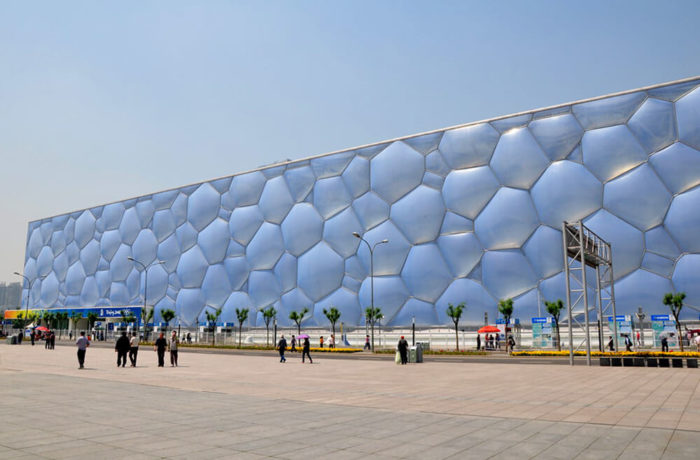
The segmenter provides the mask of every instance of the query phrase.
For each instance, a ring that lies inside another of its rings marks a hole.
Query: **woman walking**
[[[302,356],[302,363],[306,362],[305,361],[305,356],[308,356],[309,361],[312,365],[312,359],[309,353],[310,349],[310,344],[309,339],[307,336],[305,339],[304,337]]]
[[[178,352],[179,338],[177,337],[177,333],[173,330],[169,343],[170,355],[171,367],[178,367]]]

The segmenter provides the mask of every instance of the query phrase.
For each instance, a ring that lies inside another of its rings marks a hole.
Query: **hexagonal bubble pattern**
[[[551,164],[532,189],[531,194],[538,212],[543,222],[558,229],[564,221],[572,222],[580,219],[599,209],[602,204],[602,185],[592,174],[581,165],[568,161],[559,161]]]
[[[625,123],[646,98],[645,93],[638,92],[619,96],[603,98],[598,100],[575,105],[573,107],[573,112],[583,127],[587,130]]]
[[[244,308],[288,304],[293,297],[316,310],[308,325],[327,326],[321,311],[328,301],[341,305],[348,324],[361,323],[360,299],[368,304],[369,254],[365,245],[351,234],[356,231],[373,244],[386,238],[391,242],[377,246],[374,263],[377,282],[385,285],[383,310],[393,325],[408,324],[414,313],[420,322],[450,324],[444,313],[446,302],[467,302],[467,317],[480,324],[485,310],[495,315],[495,297],[514,297],[520,315],[531,315],[537,284],[543,295],[564,297],[560,222],[582,220],[613,245],[615,274],[628,285],[649,279],[649,295],[654,297],[670,275],[689,290],[685,266],[700,248],[692,238],[700,232],[695,210],[700,204],[700,155],[698,151],[700,91],[696,80],[643,91],[501,119],[290,163],[61,215],[29,223],[25,273],[30,279],[47,276],[32,286],[31,301],[43,306],[111,305],[142,302],[143,270],[128,260],[128,256],[150,265],[148,303],[174,307],[176,299],[190,324],[201,315],[205,305],[227,305],[235,297]],[[675,137],[674,100],[679,141]]]
[[[393,143],[371,160],[370,172],[372,189],[382,198],[389,203],[392,203],[420,184],[424,173],[424,157],[403,142],[398,141]]]
[[[538,217],[529,195],[526,191],[507,188],[501,188],[474,222],[475,232],[486,249],[504,249],[520,247],[528,238],[538,224]]]
[[[676,112],[678,127],[679,140],[697,149],[700,149],[700,88],[697,88],[686,95],[685,95],[676,102]]]
[[[205,301],[200,289],[183,289],[179,290],[177,297],[174,303],[165,296],[155,307],[157,317],[162,320],[159,313],[164,309],[175,309],[177,316],[184,325],[190,326],[194,324],[195,319],[205,306]]]
[[[647,250],[674,260],[680,255],[680,250],[663,226],[660,226],[646,232],[645,235],[645,245]]]
[[[454,277],[465,277],[475,268],[481,257],[483,251],[479,242],[473,233],[459,233],[457,234],[443,235],[438,238],[438,245]]]
[[[551,161],[554,161],[566,158],[580,141],[583,134],[583,130],[575,118],[570,114],[562,114],[533,121],[529,126],[530,131]]]
[[[612,255],[615,279],[619,279],[639,267],[643,256],[644,244],[642,233],[630,225],[611,214],[605,210],[601,210],[587,219],[584,224],[605,240],[611,244],[612,250]]]
[[[697,282],[698,273],[700,273],[700,254],[686,254],[679,258],[676,264],[672,279],[676,291],[681,292],[685,292],[687,297],[685,303],[692,305],[700,305],[700,283]]]
[[[652,311],[656,310],[666,292],[672,292],[673,290],[671,283],[667,278],[640,269],[635,271],[619,281],[615,283],[615,295],[616,313],[619,315],[623,314],[630,315],[636,313],[640,306],[647,311]]]
[[[540,226],[523,247],[523,251],[535,270],[536,274],[541,278],[546,278],[555,274],[563,269],[562,233],[547,226]]]
[[[440,192],[425,186],[420,186],[394,204],[391,209],[391,218],[413,245],[434,240],[438,236],[442,222],[445,210]]]
[[[375,247],[374,252],[374,273],[377,276],[390,275],[398,275],[401,271],[404,262],[411,247],[409,243],[399,230],[395,226],[392,222],[385,222],[385,223],[366,233],[363,237],[371,246]],[[371,263],[370,258],[370,254],[366,244],[362,243],[358,251],[358,255],[368,273],[369,272]],[[379,243],[385,239],[389,241],[386,243]]]
[[[700,240],[697,236],[700,232],[700,213],[697,212],[700,208],[700,186],[675,197],[672,202],[665,219],[665,226],[684,252],[700,252]]]
[[[325,243],[321,242],[307,252],[298,259],[298,271],[297,273],[298,285],[312,300],[317,301],[327,295],[334,290],[340,287],[344,273],[344,263],[343,258],[336,253]]]
[[[300,313],[305,308],[309,309],[309,314],[305,315],[306,318],[313,314],[312,308],[313,303],[302,290],[296,288],[281,296],[280,308],[278,308],[278,321],[283,324],[290,326],[294,324],[289,318],[289,314],[293,311]],[[307,324],[306,320],[303,324]]]
[[[547,159],[527,128],[517,128],[502,135],[497,145],[490,163],[492,169],[504,185],[521,188],[529,188],[546,168],[548,164]]]
[[[313,188],[316,179],[313,171],[308,165],[303,167],[300,167],[289,169],[284,173],[290,192],[294,200],[298,202],[303,201]]]
[[[493,296],[499,299],[504,299],[514,297],[534,287],[537,279],[529,263],[523,254],[517,250],[505,250],[501,251],[487,251],[482,258],[482,277],[485,286]]]
[[[349,257],[357,252],[360,240],[353,236],[353,232],[362,233],[363,231],[362,226],[352,208],[349,208],[328,220],[323,227],[323,239],[339,254],[344,257]]]
[[[393,318],[408,299],[410,295],[401,277],[374,277],[374,305],[379,308],[384,316],[381,324],[390,324]],[[368,277],[363,283],[359,292],[360,305],[364,309],[371,305],[371,281]]]
[[[365,230],[371,229],[388,219],[390,211],[389,205],[375,194],[370,191],[354,201],[352,206],[356,213]]]
[[[226,268],[223,264],[219,264],[209,266],[201,286],[201,291],[207,304],[217,308],[223,305],[229,296],[232,290]]]
[[[231,322],[238,324],[236,309],[240,310],[246,308],[251,309],[252,302],[247,293],[239,291],[233,291],[224,304],[220,318],[220,322]]]
[[[200,232],[198,236],[197,242],[209,264],[217,264],[223,261],[226,254],[230,237],[228,227],[228,223],[221,219],[216,219]]]
[[[429,302],[435,302],[452,280],[452,276],[436,244],[426,244],[413,247],[408,256],[401,274],[401,276],[412,295],[417,298]]]
[[[646,252],[642,262],[642,267],[652,272],[668,278],[672,275],[674,268],[674,263],[675,261],[662,256],[660,256],[650,252]]]
[[[443,188],[443,195],[447,209],[470,219],[474,219],[485,205],[493,196],[500,186],[498,181],[489,167],[478,167],[469,169],[450,172],[446,178]]]
[[[284,178],[280,176],[267,181],[258,205],[264,217],[269,222],[280,224],[293,205],[294,201],[285,182]]]
[[[673,104],[656,99],[647,99],[632,117],[628,123],[628,126],[648,153],[651,153],[669,145],[675,140],[675,135],[676,129],[673,108]]]
[[[439,324],[439,322],[435,308],[433,304],[413,298],[410,298],[404,305],[398,313],[394,317],[389,324],[391,326],[403,325],[412,323],[415,319],[415,324],[419,326],[426,326]]]
[[[649,161],[671,192],[675,194],[681,193],[700,184],[700,152],[681,143],[675,143],[661,151],[656,153],[650,157]]]
[[[325,220],[330,218],[349,206],[350,206],[352,198],[345,187],[343,180],[339,177],[334,177],[318,180],[314,187],[314,197],[313,201],[315,207]]]
[[[647,160],[647,154],[626,126],[621,125],[598,129],[586,132],[583,137],[582,142],[584,165],[603,182],[618,176]]]
[[[233,178],[229,191],[232,201],[230,205],[231,210],[235,207],[249,206],[257,203],[261,196],[266,182],[265,176],[259,171],[238,175]]]
[[[648,165],[644,164],[637,168],[607,183],[604,192],[604,207],[619,217],[631,223],[641,230],[646,230],[662,223],[671,199],[671,195],[658,177]]]
[[[285,250],[282,232],[279,226],[271,223],[265,222],[260,228],[248,246],[246,254],[250,266],[252,270],[268,269],[272,269]]]
[[[489,163],[492,154],[499,138],[499,133],[491,125],[484,123],[451,130],[445,132],[440,143],[439,148],[448,165],[454,169],[466,168],[485,165]]]
[[[340,311],[341,315],[341,321],[347,324],[361,324],[362,312],[360,308],[359,300],[357,294],[344,288],[339,288],[328,296],[315,304],[314,309],[314,314],[317,324],[328,324],[328,320],[323,313],[323,309],[328,309],[334,307]]]
[[[338,153],[338,154],[322,156],[311,160],[311,166],[317,178],[320,179],[327,177],[340,175],[353,158],[352,153],[348,152]]]
[[[438,318],[440,324],[451,324],[451,319],[445,314],[449,304],[456,305],[464,302],[466,307],[461,318],[460,324],[469,325],[483,325],[484,317],[484,313],[488,313],[489,318],[496,318],[497,307],[497,301],[486,290],[482,285],[473,280],[461,278],[453,281],[438,300],[435,305]]]
[[[538,311],[538,305],[539,297],[537,289],[533,289],[513,299],[514,300],[513,309],[513,318],[517,318],[521,319],[521,322],[528,322],[532,317],[540,316],[541,308]]]
[[[342,175],[342,180],[353,198],[357,198],[367,192],[370,188],[369,161],[360,157],[355,157],[346,168]]]

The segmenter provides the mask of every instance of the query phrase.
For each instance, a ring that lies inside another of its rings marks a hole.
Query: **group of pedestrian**
[[[310,341],[308,337],[303,338],[302,351],[302,363],[305,363],[305,359],[307,356],[310,364],[314,363],[310,355]],[[287,349],[287,342],[283,334],[277,345],[280,357],[280,363],[286,363],[285,353]],[[290,351],[296,351],[296,337],[292,335]]]
[[[482,340],[480,334],[477,334],[476,343],[476,347],[477,351],[484,350],[496,350],[496,349],[500,350],[500,339],[499,334],[486,334],[484,337],[484,344],[482,349]]]
[[[328,348],[335,348],[335,335],[331,334],[328,340]],[[324,336],[320,336],[319,340],[319,344],[320,348],[324,348]]]
[[[45,349],[49,349],[51,350],[55,349],[55,332],[51,330],[47,330],[42,333],[37,332],[34,328],[30,332],[30,337],[31,345],[34,346],[36,341],[43,339],[44,341]]]
[[[140,338],[136,332],[132,332],[130,338],[126,331],[123,331],[115,343],[115,353],[117,353],[117,367],[126,367],[127,355],[130,362],[130,367],[136,367],[140,342]],[[165,356],[165,352],[169,350],[170,356],[171,367],[178,367],[178,350],[180,341],[175,330],[172,334],[169,339],[165,339],[163,331],[160,333],[154,344],[154,349],[157,353],[158,361],[158,367],[164,367]],[[87,348],[90,346],[90,341],[86,336],[84,331],[82,331],[76,342],[77,349],[77,355],[80,369],[84,368],[85,357]]]

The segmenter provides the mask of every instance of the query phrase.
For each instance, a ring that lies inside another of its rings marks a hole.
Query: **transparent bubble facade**
[[[279,311],[278,324],[289,325],[288,312],[307,308],[312,312],[308,325],[324,325],[323,308],[338,307],[346,325],[363,325],[362,311],[371,303],[370,252],[352,233],[359,232],[371,245],[388,238],[389,242],[376,247],[374,263],[374,299],[385,315],[384,324],[400,326],[452,324],[444,312],[449,303],[466,303],[463,323],[482,324],[485,312],[495,319],[498,299],[512,297],[515,301],[515,316],[525,323],[538,314],[538,302],[565,297],[560,223],[582,219],[587,226],[612,243],[618,314],[631,314],[641,307],[648,313],[667,313],[660,300],[666,291],[686,291],[688,305],[700,306],[700,78],[519,114],[283,164],[32,222],[28,229],[24,274],[34,282],[29,297],[32,308],[135,305],[143,304],[144,272],[129,256],[146,265],[161,261],[148,269],[148,304],[159,310],[173,308],[184,326],[203,319],[205,306],[223,307],[222,319],[235,322],[235,309],[249,307],[253,313],[271,305]],[[249,325],[262,325],[262,314],[252,313]],[[686,318],[697,318],[697,310],[686,308]]]

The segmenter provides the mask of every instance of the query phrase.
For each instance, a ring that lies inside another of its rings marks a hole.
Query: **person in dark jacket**
[[[305,356],[308,356],[310,362],[312,365],[312,359],[309,352],[310,352],[310,342],[308,337],[306,337],[305,339],[304,337],[302,356],[302,363],[306,362],[304,360]]]
[[[661,340],[662,352],[668,352],[669,350],[668,340],[667,336],[664,335]]]
[[[282,363],[286,362],[285,353],[287,347],[287,343],[285,338],[282,334],[281,338],[278,343],[278,348],[280,356],[280,363]]]
[[[477,334],[476,343],[476,350],[479,351],[480,351],[481,347],[481,339],[480,334]]]
[[[403,365],[407,364],[408,356],[408,343],[402,335],[401,338],[398,343],[397,347],[400,355],[401,360],[401,364]]]
[[[295,335],[292,335],[291,344],[291,352],[296,352],[296,345],[297,341]]]
[[[615,350],[614,345],[614,341],[612,337],[613,336],[609,336],[608,347],[610,352],[614,352]]]
[[[164,337],[164,333],[161,332],[156,340],[154,344],[154,351],[157,351],[158,359],[158,367],[164,367],[164,357],[167,347],[167,341]]]
[[[115,347],[115,351],[118,355],[117,363],[117,367],[125,367],[127,359],[127,355],[130,349],[130,342],[127,336],[124,330],[116,342]]]

